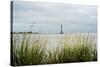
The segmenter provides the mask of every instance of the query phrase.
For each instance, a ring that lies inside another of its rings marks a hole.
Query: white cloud
[[[82,27],[82,25],[86,26],[84,27],[89,26],[88,28],[91,29],[89,28],[93,29],[91,28],[96,28],[97,16],[97,7],[92,5],[79,5],[65,4],[61,4],[49,3],[33,2],[25,2],[21,1],[20,3],[20,1],[16,2],[18,1],[14,2],[13,16],[14,22],[12,23],[16,23],[15,27],[18,27],[18,25],[21,26],[21,25],[23,26],[19,28],[23,28],[26,24],[27,28],[28,26],[29,25],[33,23],[38,24],[38,25],[41,24],[49,24],[47,25],[48,29],[50,27],[51,29],[50,24],[52,25],[55,24],[63,24],[67,26],[63,27],[66,29],[68,26],[69,24],[69,28],[67,29],[71,30],[71,28],[72,27],[72,29],[77,29],[81,28],[80,32],[82,29],[81,25]],[[52,28],[54,28],[57,26],[55,25],[56,26]],[[74,26],[74,28],[73,27],[71,26],[73,26]],[[75,26],[77,26],[76,28]],[[42,28],[44,28],[43,26]],[[85,29],[87,30],[89,29]],[[94,29],[93,30],[94,32]]]

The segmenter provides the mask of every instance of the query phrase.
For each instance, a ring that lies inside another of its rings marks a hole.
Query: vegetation
[[[73,46],[71,42],[74,42],[72,41],[71,40],[71,35],[69,36],[65,35],[61,43],[60,41],[58,45],[55,49],[54,47],[54,50],[47,50],[46,48],[48,40],[49,39],[46,39],[42,37],[41,36],[41,35],[34,37],[32,37],[32,33],[31,35],[30,33],[28,37],[26,34],[19,35],[19,34],[14,35],[13,33],[14,37],[13,38],[13,46],[12,50],[13,52],[12,56],[13,54],[12,60],[13,58],[12,62],[13,66],[26,65],[31,65],[46,64],[62,63],[77,62],[81,62],[92,61],[96,61],[97,59],[97,49],[92,47],[91,42],[89,42],[89,35],[90,37],[89,33],[85,38],[81,37],[83,36],[81,35],[74,37],[76,40],[76,42]],[[96,46],[96,43],[95,44]]]
[[[23,34],[21,37],[17,35],[17,37],[16,35],[14,39],[13,40],[13,59],[12,57],[13,61],[12,60],[14,66],[15,65],[21,65],[36,64],[42,64],[43,62],[43,58],[45,51],[44,52],[45,46],[44,44],[46,44],[46,40],[40,39],[39,35],[38,37],[33,37],[35,38],[31,41],[33,42],[30,42],[31,36],[30,38],[31,34],[27,37],[26,34]],[[16,44],[20,41],[17,41],[21,39],[19,38],[22,38],[21,43],[22,44]]]

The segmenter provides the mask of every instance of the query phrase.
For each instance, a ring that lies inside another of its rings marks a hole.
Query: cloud
[[[57,25],[63,24],[64,26],[64,28],[65,32],[74,31],[78,30],[79,32],[83,30],[82,26],[85,25],[83,26],[89,29],[86,29],[84,28],[85,31],[96,31],[97,17],[97,7],[93,5],[81,5],[65,4],[61,4],[49,3],[33,2],[27,1],[29,2],[21,1],[15,1],[13,4],[13,23],[15,23],[14,26],[15,27],[17,28],[14,28],[14,32],[15,31],[17,30],[18,32],[18,27],[22,28],[21,29],[20,31],[25,29],[23,28],[26,27],[25,30],[27,27],[27,29],[29,28],[31,24],[34,24],[32,23],[39,25],[33,28],[35,29],[31,30],[33,31],[39,28],[38,26],[39,26],[43,29],[41,30],[45,32],[50,32],[48,31],[49,30],[51,29],[50,33],[51,32],[56,32],[54,31],[58,32],[56,28]],[[45,28],[47,25],[47,28],[48,30],[47,31]],[[51,30],[53,29],[51,28],[55,29],[56,30]],[[46,24],[46,26],[44,25]]]

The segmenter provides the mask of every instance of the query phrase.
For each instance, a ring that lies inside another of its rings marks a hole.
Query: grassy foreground
[[[13,50],[12,57],[12,64],[13,66],[26,65],[32,65],[47,64],[62,63],[78,62],[94,61],[98,60],[97,59],[97,49],[93,48],[90,42],[88,42],[89,39],[88,38],[89,34],[88,37],[87,35],[85,39],[81,39],[81,37],[80,36],[76,37],[77,43],[76,41],[76,45],[73,46],[68,42],[70,38],[70,36],[66,37],[66,35],[63,40],[63,43],[59,43],[60,46],[58,46],[54,49],[56,50],[52,50],[48,51],[47,52],[46,47],[48,40],[49,39],[45,39],[42,37],[41,36],[35,37],[32,39],[31,40],[32,35],[31,34],[28,36],[25,35],[27,34],[23,34],[22,36],[17,35],[13,37],[12,42],[13,40],[12,47],[13,45],[12,52]],[[20,42],[19,44],[17,43]]]

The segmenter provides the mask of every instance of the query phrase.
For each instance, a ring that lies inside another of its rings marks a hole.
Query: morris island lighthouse
[[[63,34],[63,28],[62,30],[63,27],[61,23],[61,29],[60,34]]]

